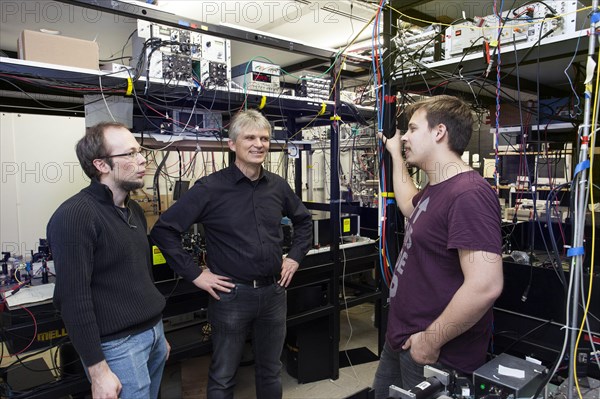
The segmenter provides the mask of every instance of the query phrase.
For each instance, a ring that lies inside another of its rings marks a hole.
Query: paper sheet
[[[10,291],[4,292],[6,303],[9,309],[23,305],[27,305],[31,306],[46,303],[51,300],[52,301],[55,284],[53,283],[39,285],[22,287],[15,295],[10,295]]]
[[[511,368],[500,365],[498,367],[498,373],[501,375],[513,377],[517,378],[522,379],[525,377],[525,371],[523,370]]]

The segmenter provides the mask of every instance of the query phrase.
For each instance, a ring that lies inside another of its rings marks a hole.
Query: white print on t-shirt
[[[407,250],[412,247],[412,237],[413,227],[422,212],[426,212],[430,197],[421,200],[413,211],[413,213],[407,225],[403,247],[397,262],[393,278],[390,287],[390,298],[395,297],[397,288],[398,277],[403,274],[406,263],[408,259],[408,255]]]

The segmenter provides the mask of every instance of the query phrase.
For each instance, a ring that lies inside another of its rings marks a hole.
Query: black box
[[[545,367],[507,354],[503,353],[474,371],[473,376],[473,382],[476,397],[496,394],[503,398],[513,397],[518,398],[531,397],[542,381],[545,375],[544,373]],[[500,369],[503,367],[509,370],[517,370],[523,373],[523,377],[511,376],[502,374]]]
[[[329,216],[329,212],[322,212],[314,213],[313,211],[313,243],[315,247],[326,246],[332,244],[331,235],[331,224],[332,222]],[[338,222],[340,225],[340,236],[344,236],[359,235],[360,229],[360,216],[355,214],[346,214],[341,216]]]
[[[173,192],[173,200],[175,201],[180,199],[180,197],[188,191],[190,183],[189,181],[188,181],[179,180],[175,182],[175,184]]]

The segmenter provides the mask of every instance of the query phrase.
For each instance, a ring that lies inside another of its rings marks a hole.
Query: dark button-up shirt
[[[287,256],[300,263],[311,246],[312,236],[312,225],[310,213],[285,180],[277,175],[264,170],[258,180],[252,182],[234,164],[229,167],[198,180],[193,187],[162,215],[152,230],[151,237],[164,254],[169,264],[180,276],[190,281],[198,277],[201,270],[192,257],[181,245],[181,233],[186,232],[193,223],[202,223],[205,232],[207,251],[207,265],[213,273],[241,280],[250,280],[278,275],[281,269],[283,233],[281,225],[282,217],[288,217],[293,223],[292,246]]]

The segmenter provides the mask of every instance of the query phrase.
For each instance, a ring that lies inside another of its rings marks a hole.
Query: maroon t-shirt
[[[403,247],[396,263],[394,275],[390,289],[390,309],[388,318],[387,339],[393,350],[399,350],[410,335],[425,330],[440,315],[464,281],[457,249],[479,250],[501,255],[501,220],[499,202],[493,189],[476,171],[468,171],[455,176],[441,183],[426,187],[413,198],[414,209],[407,223]],[[463,372],[470,373],[484,364],[492,326],[492,311],[490,308],[477,324],[442,347],[438,362]]]

